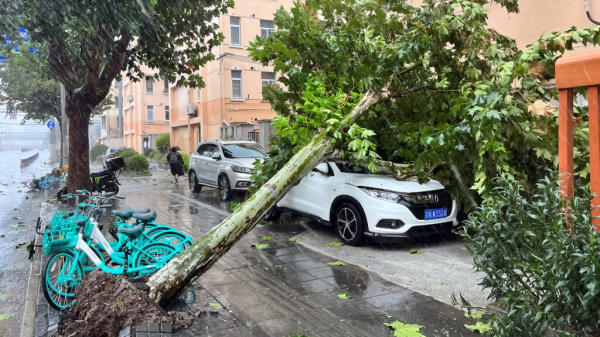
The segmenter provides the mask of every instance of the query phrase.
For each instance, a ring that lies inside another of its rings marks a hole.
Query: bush
[[[564,205],[557,182],[547,178],[532,187],[525,187],[503,175],[492,194],[466,222],[462,234],[466,240],[467,248],[474,258],[475,268],[485,274],[481,285],[491,290],[490,299],[504,303],[508,314],[488,316],[496,336],[545,336],[550,329],[575,335],[597,336],[600,329],[600,278],[596,275],[600,268],[600,237],[591,224],[590,193],[581,189],[568,207]]]
[[[123,148],[115,153],[117,154],[115,155],[122,157],[125,161],[127,164],[127,159],[132,157],[136,155],[139,155],[138,152],[133,149],[129,148]]]
[[[100,155],[95,158],[93,163],[96,164],[103,164],[103,155]]]
[[[166,133],[157,137],[156,142],[156,149],[162,153],[168,153],[170,150],[171,145],[170,140],[170,134]]]
[[[148,173],[149,171],[149,164],[147,160],[144,156],[137,154],[135,155],[130,157],[126,159],[126,165],[127,169],[129,172],[140,173]]]
[[[98,156],[105,154],[109,147],[103,144],[97,144],[92,147],[90,151],[90,155],[89,159],[91,160],[95,160]]]
[[[154,151],[156,151],[150,148],[147,148],[143,150],[143,154],[145,157],[149,157],[150,153]]]
[[[157,150],[153,150],[149,153],[149,157],[153,159],[157,159],[158,155],[160,155],[160,152]]]
[[[189,155],[182,151],[178,151],[179,154],[181,155],[184,162],[184,171],[187,171],[189,168],[189,159],[190,159]]]

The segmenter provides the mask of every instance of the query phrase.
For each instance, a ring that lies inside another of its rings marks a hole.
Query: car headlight
[[[232,166],[232,170],[235,172],[242,173],[252,173],[252,169],[251,168],[236,166]]]
[[[361,190],[366,193],[372,197],[389,201],[393,202],[397,202],[401,200],[401,195],[398,193],[393,192],[384,190],[375,189],[363,187],[360,187]]]

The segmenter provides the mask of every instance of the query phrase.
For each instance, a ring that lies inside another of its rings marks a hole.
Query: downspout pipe
[[[586,14],[589,20],[593,23],[597,25],[600,25],[600,22],[597,21],[593,19],[589,11],[588,0],[584,0],[584,4],[586,12]]]

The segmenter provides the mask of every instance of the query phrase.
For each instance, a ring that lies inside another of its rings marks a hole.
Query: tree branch
[[[83,89],[82,91],[86,94],[95,94],[99,79],[100,68],[109,35],[103,23],[101,23],[98,28],[97,35],[96,39],[93,45],[93,49],[92,54],[89,58],[85,63],[88,64],[88,72],[85,84],[83,85]]]
[[[113,47],[111,54],[103,68],[99,76],[99,79],[97,87],[95,91],[96,100],[95,105],[99,104],[105,98],[109,91],[112,82],[118,74],[122,71],[128,47],[131,39],[131,35],[123,35],[116,43]]]
[[[61,37],[53,35],[49,40],[48,47],[48,63],[54,73],[67,90],[72,91],[79,85],[79,80],[73,65],[67,53],[65,42]]]

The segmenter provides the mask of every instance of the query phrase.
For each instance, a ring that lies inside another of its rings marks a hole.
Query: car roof
[[[220,140],[212,139],[208,139],[203,141],[199,144],[210,143],[216,143],[218,142],[222,144],[257,144],[259,143],[249,140]]]

